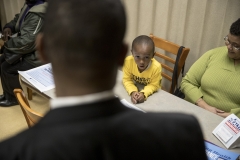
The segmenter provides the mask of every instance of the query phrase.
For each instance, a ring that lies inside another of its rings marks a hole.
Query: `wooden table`
[[[203,135],[204,135],[204,139],[213,143],[223,148],[225,148],[225,147],[212,133],[212,132],[215,128],[224,118],[212,113],[197,106],[184,100],[177,97],[165,91],[161,90],[159,90],[159,91],[150,96],[145,102],[140,104],[136,104],[135,106],[147,112],[179,112],[194,115],[198,120],[202,129]],[[122,73],[123,72],[119,71],[114,90],[115,95],[119,97],[121,99],[125,99],[129,102],[131,102],[130,96],[127,93],[122,83]],[[54,89],[43,93],[39,93],[49,98],[55,98],[54,94],[55,90]],[[228,149],[232,151],[233,151],[237,153],[240,153],[240,148],[236,148],[238,149]],[[23,85],[26,84],[24,81]]]
[[[161,90],[159,90],[159,91],[150,96],[144,103],[139,104],[135,104],[135,106],[147,112],[179,112],[194,115],[198,120],[202,129],[203,135],[204,135],[204,139],[213,143],[221,147],[226,149],[224,145],[212,134],[212,132],[216,127],[224,118],[212,113],[184,100],[177,97],[165,91]],[[115,94],[121,99],[125,99],[129,102],[131,102],[130,96],[127,93],[122,83],[122,72],[119,72],[118,76],[114,90]],[[228,149],[235,152],[240,153],[240,148],[235,148],[237,149]]]

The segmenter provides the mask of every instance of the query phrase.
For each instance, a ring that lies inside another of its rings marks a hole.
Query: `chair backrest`
[[[23,91],[21,90],[23,89],[14,89],[14,93],[22,110],[22,111],[27,122],[29,128],[38,122],[43,116],[42,114],[36,112],[31,109],[27,99],[26,98]]]
[[[158,63],[161,63],[163,69],[161,74],[163,78],[169,81],[170,81],[170,86],[172,86],[168,89],[165,89],[163,86],[162,89],[171,93],[174,89],[171,88],[176,85],[172,84],[172,74],[174,70],[174,66],[176,61],[176,56],[180,47],[180,45],[173,43],[161,38],[157,37],[152,34],[150,34],[150,38],[154,41],[156,50],[158,48],[162,50],[167,52],[169,54],[165,54],[158,52],[160,51],[156,51],[155,56],[160,58],[164,60]],[[179,59],[178,67],[177,71],[177,78],[178,78],[185,63],[185,61],[187,57],[190,50],[189,48],[183,48],[182,53]],[[169,75],[169,72],[171,72],[171,75]],[[170,65],[171,64],[173,65]]]

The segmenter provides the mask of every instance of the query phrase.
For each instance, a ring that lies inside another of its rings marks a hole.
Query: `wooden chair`
[[[163,86],[162,89],[170,93],[172,93],[172,86],[173,88],[172,79],[172,74],[174,70],[174,67],[177,53],[180,46],[180,45],[173,43],[161,38],[157,37],[152,34],[150,34],[150,38],[154,41],[156,50],[155,56],[159,58],[156,58],[162,66],[162,70],[161,74],[163,78],[162,83],[165,79],[166,80],[170,81],[170,85],[169,89],[165,89]],[[189,48],[185,48],[182,50],[182,54],[179,60],[178,66],[178,70],[177,77],[178,78],[185,63],[185,61],[187,57],[190,50]],[[158,50],[164,51],[166,53],[164,54],[162,53]]]
[[[14,93],[22,110],[22,111],[27,122],[29,128],[38,122],[43,116],[42,114],[36,112],[31,109],[27,99],[26,98],[23,91],[21,90],[23,89],[14,89]]]

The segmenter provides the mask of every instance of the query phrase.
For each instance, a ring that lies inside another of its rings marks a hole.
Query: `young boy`
[[[124,86],[128,93],[131,97],[131,101],[135,104],[144,102],[145,99],[150,95],[157,91],[161,86],[161,78],[162,80],[161,73],[161,64],[153,58],[155,53],[155,47],[154,43],[150,37],[143,35],[142,35],[135,38],[132,43],[132,50],[131,48],[132,55],[127,57],[126,57],[123,68],[123,82]],[[144,87],[141,91],[138,91],[138,89],[135,84],[138,83],[145,86]]]

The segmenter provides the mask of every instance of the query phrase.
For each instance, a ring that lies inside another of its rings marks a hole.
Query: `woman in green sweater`
[[[199,106],[222,117],[226,117],[232,113],[236,114],[240,119],[240,17],[237,21],[232,24],[230,28],[230,32],[224,39],[226,46],[221,47],[213,49],[207,52],[196,61],[192,66],[186,75],[183,79],[181,83],[181,91],[185,94],[186,100]]]

